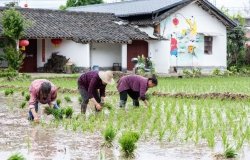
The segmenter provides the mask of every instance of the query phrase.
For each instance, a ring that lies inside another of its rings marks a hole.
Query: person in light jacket
[[[38,103],[45,104],[47,104],[52,107],[56,109],[60,108],[59,107],[56,102],[57,94],[57,89],[55,85],[51,82],[49,80],[43,79],[37,79],[32,82],[29,89],[30,96],[29,103],[29,115],[28,119],[30,120],[34,120],[35,122],[39,122],[39,115],[37,114],[38,110]]]

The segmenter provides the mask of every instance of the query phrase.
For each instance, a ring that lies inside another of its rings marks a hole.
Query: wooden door
[[[148,57],[148,43],[145,41],[139,40],[135,40],[137,41],[133,41],[132,44],[128,44],[127,47],[127,70],[133,70],[134,65],[131,61],[131,59],[137,57],[139,55],[145,55],[143,56]]]
[[[23,62],[23,64],[20,70],[20,72],[25,72],[29,73],[33,72],[37,72],[37,40],[35,39],[29,39],[29,44],[23,52],[25,54],[25,58]]]

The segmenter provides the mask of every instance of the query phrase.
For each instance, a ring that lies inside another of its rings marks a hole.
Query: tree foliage
[[[82,6],[86,5],[97,4],[103,3],[103,0],[67,0],[66,6],[67,8],[70,7]]]
[[[4,11],[3,14],[2,21],[3,31],[3,35],[8,38],[10,39],[14,39],[16,40],[20,39],[23,34],[25,27],[26,27],[24,18],[23,17],[20,12],[16,11],[14,8],[10,8],[10,9]]]
[[[246,50],[246,45],[245,47],[246,41],[246,36],[245,28],[242,26],[238,26],[228,31],[227,38],[227,48],[228,52],[227,57],[228,65],[229,67],[234,65],[238,67],[239,67],[245,64]]]
[[[227,37],[227,59],[228,67],[233,66],[241,67],[242,66],[246,64],[246,58],[245,60],[246,54],[246,42],[247,40],[246,35],[245,24],[246,24],[245,20],[239,13],[234,15],[230,15],[229,12],[229,10],[223,7],[221,9],[224,14],[225,14],[233,20],[238,23],[238,27],[237,25],[235,28],[228,30]]]
[[[18,49],[17,51],[17,43],[19,39],[23,36],[23,33],[28,23],[25,20],[21,13],[17,11],[13,8],[11,8],[4,11],[1,18],[2,30],[2,34],[4,38],[4,50],[3,48],[4,54],[0,57],[3,59],[7,61],[8,63],[8,67],[15,70],[19,70],[23,62],[24,56]]]

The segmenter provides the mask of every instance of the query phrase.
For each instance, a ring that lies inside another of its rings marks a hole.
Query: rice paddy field
[[[7,159],[17,153],[22,157],[26,159],[92,159],[132,159],[149,160],[153,159],[162,160],[168,159],[179,160],[191,160],[195,159],[214,160],[219,160],[229,158],[246,160],[250,160],[250,77],[238,77],[234,76],[228,77],[178,78],[160,78],[157,87],[148,91],[148,95],[151,107],[145,108],[141,102],[141,107],[137,108],[133,107],[131,100],[127,103],[126,109],[122,109],[118,107],[119,95],[116,91],[116,86],[108,86],[106,101],[101,112],[96,113],[92,104],[89,104],[86,115],[80,114],[80,96],[77,90],[77,77],[47,78],[60,88],[58,96],[61,108],[72,108],[73,114],[69,116],[56,117],[54,113],[49,115],[46,114],[46,105],[40,105],[41,122],[36,124],[27,120],[28,103],[27,105],[29,83],[33,80],[31,79],[9,81],[0,78],[0,159]]]

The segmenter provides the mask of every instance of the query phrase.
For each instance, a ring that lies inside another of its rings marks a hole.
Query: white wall
[[[178,66],[209,66],[213,67],[220,66],[226,67],[226,40],[227,42],[226,35],[226,27],[222,23],[202,9],[195,4],[191,4],[176,12],[161,22],[161,34],[166,38],[171,39],[171,36],[177,39],[178,43],[177,42],[178,54],[178,58],[172,55],[171,58],[171,65],[176,67],[176,62]],[[213,46],[212,55],[208,55],[204,54],[204,34],[209,35],[213,35]],[[187,47],[190,45],[195,46],[195,56],[189,53],[188,52]],[[179,25],[174,25],[173,20],[176,17],[179,21]],[[190,20],[191,24],[193,28],[192,29],[186,20]],[[197,32],[196,37],[192,33]],[[189,39],[185,39],[186,36],[189,36]],[[195,25],[194,21],[196,23],[196,27]],[[170,51],[167,52],[170,54]]]
[[[89,46],[89,44],[86,44],[76,43],[70,40],[63,40],[61,44],[60,45],[56,47],[52,44],[50,39],[46,39],[45,42],[45,57],[46,61],[44,62],[42,62],[42,41],[40,38],[37,42],[37,66],[39,67],[43,67],[43,66],[51,56],[53,52],[59,52],[58,54],[66,56],[66,58],[70,58],[70,60],[69,61],[74,63],[77,67],[89,67],[90,65]]]
[[[121,63],[122,45],[120,44],[102,43],[92,43],[90,48],[91,66],[92,68],[94,65],[98,65],[100,67],[112,67],[113,65],[113,63],[118,63],[122,64]]]
[[[155,67],[157,73],[167,73],[169,72],[170,64],[170,54],[168,54],[169,48],[170,48],[170,44],[168,40],[164,40],[160,41],[156,40],[150,40],[149,42],[148,40],[149,48],[149,55],[154,63]]]
[[[127,44],[122,44],[122,59],[121,60],[122,62],[121,67],[122,65],[122,70],[127,70]]]

